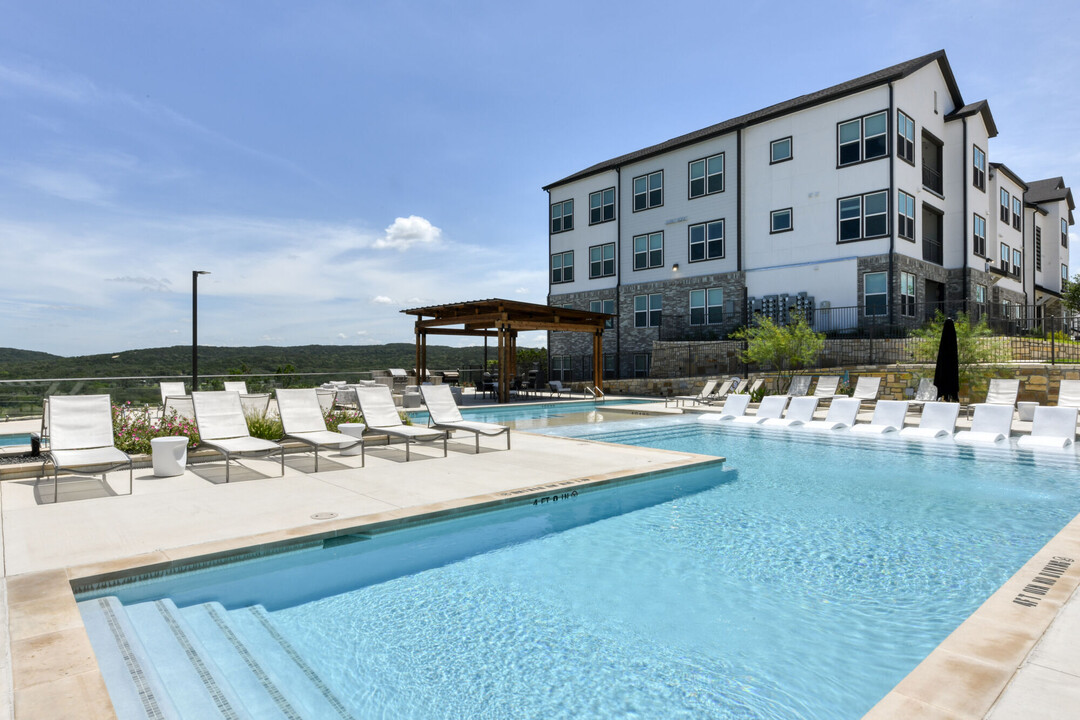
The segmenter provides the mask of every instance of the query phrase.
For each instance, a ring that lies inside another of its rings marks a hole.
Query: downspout
[[[892,213],[894,219],[892,223],[892,230],[889,234],[888,273],[888,287],[887,306],[889,310],[889,323],[893,324],[895,320],[895,299],[894,290],[895,270],[894,266],[896,227],[898,209]],[[895,182],[896,140],[895,136],[896,124],[896,111],[894,97],[894,85],[891,81],[888,86],[889,90],[889,118],[893,128],[893,152],[889,153],[889,203],[897,205]]]
[[[616,378],[621,379],[622,367],[621,342],[621,322],[622,318],[621,291],[622,282],[621,265],[621,221],[623,210],[621,203],[621,168],[616,166],[616,196],[615,200],[616,206],[617,233],[616,252],[616,320],[615,324],[616,336]]]
[[[1030,265],[1032,281],[1031,287],[1033,292],[1035,287],[1034,241],[1034,237],[1032,237],[1032,252],[1029,256],[1027,252],[1026,235],[1026,220],[1027,214],[1024,210],[1026,203],[1022,194],[1021,205],[1021,222],[1022,244],[1023,254],[1025,265]],[[1028,296],[1028,292],[1025,273],[1023,283],[1023,287],[1025,298],[1025,305],[1032,305],[1034,304]],[[1032,319],[1034,319],[1034,312],[1032,309]]]
[[[550,307],[551,297],[551,262],[552,248],[551,225],[551,193],[548,189],[548,210],[546,216],[546,222],[548,225],[548,259],[546,264],[549,284],[549,291],[547,297],[547,303]],[[548,377],[550,380],[551,366],[551,353],[552,331],[548,330],[547,333],[546,364]],[[487,338],[485,335],[485,366],[483,370],[487,371],[486,362],[486,358]]]
[[[742,251],[743,247],[743,219],[742,215],[743,201],[744,169],[742,159],[742,136],[743,128],[739,127],[736,134],[737,138],[736,157],[737,169],[736,206],[736,224],[737,228],[736,239],[736,269],[738,273],[743,271]],[[744,273],[742,305],[742,325],[747,326],[750,320],[748,306],[748,287]]]
[[[968,197],[969,191],[969,163],[967,159],[969,150],[967,120],[965,116],[962,120],[962,142],[963,181],[962,188],[963,236],[962,240],[963,248],[962,285],[963,298],[962,303],[965,314],[968,310],[968,286],[969,280],[968,276],[969,258],[968,239],[970,234]]]

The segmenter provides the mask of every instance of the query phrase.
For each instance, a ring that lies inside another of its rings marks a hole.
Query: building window
[[[1061,264],[1061,278],[1064,289],[1064,283],[1068,282],[1068,266],[1065,264]]]
[[[887,112],[881,112],[875,114],[839,123],[837,127],[838,147],[838,166],[843,166],[884,157],[887,153]]]
[[[574,251],[568,251],[561,253],[556,253],[551,256],[551,284],[573,282],[573,271]]]
[[[884,316],[887,312],[887,274],[884,272],[864,273],[864,316]]]
[[[572,379],[572,365],[570,356],[551,356],[551,379],[558,380],[561,382],[570,382]]]
[[[689,179],[689,198],[695,198],[724,191],[724,167],[725,163],[724,154],[720,154],[690,162],[688,167]]]
[[[636,353],[634,356],[634,377],[648,377],[651,369],[651,353]]]
[[[1042,272],[1042,252],[1041,229],[1037,225],[1034,229],[1034,244],[1035,268],[1037,272]]]
[[[943,143],[924,130],[922,136],[922,165],[923,187],[943,197]]]
[[[901,111],[897,111],[897,156],[902,159],[913,165],[915,164],[915,152],[914,148],[915,128],[914,120]]]
[[[1011,253],[1011,248],[1007,245],[1001,242],[1000,247],[1000,259],[1002,272],[1009,273],[1009,261]]]
[[[1012,253],[1013,262],[1012,269],[1012,274],[1018,277],[1021,275],[1022,267],[1022,252],[1018,249],[1014,249]]]
[[[789,231],[793,229],[792,218],[792,208],[788,208],[770,212],[770,233],[777,233]]]
[[[915,275],[911,273],[901,272],[900,277],[899,299],[900,301],[900,315],[908,317],[915,317],[916,294]]]
[[[633,211],[635,212],[663,205],[663,171],[659,171],[637,177],[633,179],[634,197]]]
[[[710,288],[690,291],[690,325],[720,324],[723,320],[723,288]]]
[[[973,219],[973,254],[986,258],[986,219],[975,213]]]
[[[689,261],[693,262],[723,258],[725,254],[724,233],[724,220],[716,220],[711,222],[692,225],[688,227],[689,247]]]
[[[1015,229],[1020,230],[1022,222],[1022,203],[1020,197],[1014,195],[1012,203],[1012,225]]]
[[[616,355],[609,353],[602,356],[603,366],[603,375],[604,379],[612,379],[616,377]]]
[[[1000,214],[999,216],[1001,221],[1008,223],[1010,219],[1010,212],[1009,208],[1010,204],[1010,197],[1008,192],[1003,187],[999,192],[1000,206],[999,210]]]
[[[662,294],[658,294],[640,295],[634,296],[634,320],[636,328],[649,327],[659,327],[661,322],[662,310]]]
[[[590,208],[590,225],[611,221],[615,218],[615,188],[614,187],[592,193],[589,195]]]
[[[943,214],[930,206],[923,203],[922,210],[922,250],[923,260],[943,266]]]
[[[770,142],[770,164],[784,162],[792,159],[792,137],[788,137]]]
[[[985,305],[986,301],[986,286],[979,284],[975,284],[974,289],[975,302],[980,305]]]
[[[1061,228],[1061,246],[1068,248],[1068,225],[1066,219],[1062,218],[1060,222]]]
[[[615,313],[615,304],[614,300],[594,300],[590,302],[590,311],[614,315]],[[614,319],[611,318],[605,321],[604,328],[609,329],[614,327]]]
[[[915,241],[915,198],[903,191],[898,191],[898,236],[913,242]]]
[[[589,278],[597,278],[611,276],[615,275],[615,243],[608,243],[603,245],[593,246],[589,249],[590,255]]]
[[[634,236],[634,270],[640,270],[659,267],[663,267],[663,232]]]
[[[551,204],[551,233],[553,234],[573,229],[573,199]]]
[[[973,155],[973,186],[985,192],[986,166],[986,155],[979,147],[973,145],[972,153]]]
[[[887,213],[887,190],[859,196],[838,199],[838,242],[845,242],[883,236],[888,234]]]

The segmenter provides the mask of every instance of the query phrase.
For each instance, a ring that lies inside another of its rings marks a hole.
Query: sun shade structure
[[[500,299],[490,299],[406,309],[401,312],[415,316],[416,352],[416,366],[419,378],[427,371],[426,358],[427,336],[432,335],[448,335],[486,337],[495,337],[498,341],[498,369],[497,397],[499,402],[508,402],[510,392],[510,381],[516,374],[516,349],[518,333],[522,331],[542,331],[587,332],[593,335],[593,385],[602,390],[602,335],[605,322],[613,317],[609,314]]]

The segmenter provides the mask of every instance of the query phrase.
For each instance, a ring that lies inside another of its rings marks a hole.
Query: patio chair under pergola
[[[427,369],[426,347],[428,335],[444,335],[494,337],[499,341],[497,357],[499,370],[497,390],[498,402],[509,401],[510,381],[516,374],[517,334],[522,331],[542,331],[587,332],[593,335],[593,385],[602,390],[602,335],[605,322],[613,317],[609,314],[500,299],[489,299],[408,309],[401,312],[416,316],[415,328],[416,340],[416,365],[418,377],[423,377]]]

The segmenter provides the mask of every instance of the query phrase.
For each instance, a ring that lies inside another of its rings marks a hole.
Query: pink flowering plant
[[[194,421],[183,417],[174,411],[161,418],[153,417],[148,409],[132,408],[130,401],[124,405],[112,407],[115,446],[128,454],[151,454],[151,440],[158,437],[175,436],[186,436],[189,440],[188,447],[193,448],[199,444],[198,428]]]

